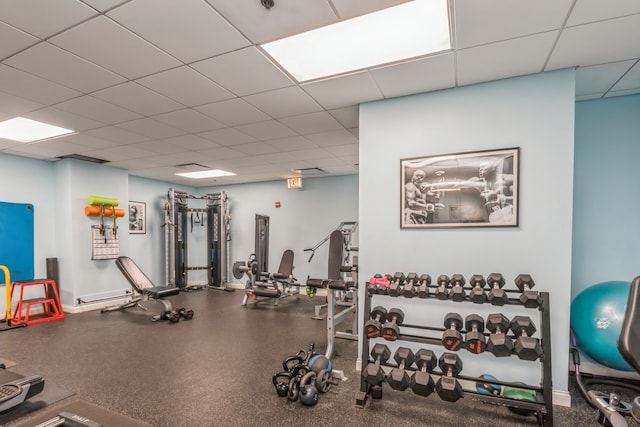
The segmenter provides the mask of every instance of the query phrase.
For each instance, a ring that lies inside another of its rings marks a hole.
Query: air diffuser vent
[[[292,171],[299,174],[303,176],[314,176],[319,175],[326,174],[326,171],[316,167],[310,167],[312,168],[293,169]]]
[[[57,157],[57,159],[72,159],[84,161],[93,163],[100,164],[108,163],[110,161],[106,160],[92,157],[78,154],[68,154],[70,155],[65,155]]]

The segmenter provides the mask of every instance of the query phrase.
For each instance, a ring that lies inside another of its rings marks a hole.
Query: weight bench
[[[140,303],[146,301],[160,302],[164,307],[164,311],[172,311],[172,303],[164,298],[176,295],[180,293],[180,288],[167,286],[155,286],[152,282],[130,257],[120,256],[115,261],[116,265],[132,286],[133,292],[131,299],[127,302],[121,305],[106,307],[101,310],[103,313],[113,311],[122,310],[133,307],[137,307],[148,310]],[[157,320],[160,316],[154,316],[151,320]]]
[[[294,252],[288,248],[283,253],[279,267],[277,272],[273,273],[265,272],[259,272],[257,275],[252,273],[245,289],[245,294],[242,305],[246,305],[250,297],[258,298],[262,297],[274,300],[274,304],[277,305],[279,300],[290,296],[294,296],[298,297],[300,292],[299,288],[300,284],[293,275],[293,268]]]
[[[310,296],[315,295],[318,289],[325,289],[327,293],[327,305],[316,306],[316,311],[314,319],[321,320],[320,309],[327,306],[327,347],[325,357],[332,358],[335,337],[352,340],[357,340],[357,324],[358,318],[357,313],[357,265],[343,265],[344,240],[342,231],[337,229],[330,234],[329,239],[328,271],[326,278],[308,278],[306,282],[307,292]],[[352,321],[351,330],[339,331],[335,328],[350,317]],[[356,277],[355,281],[347,281],[343,279],[343,273],[350,273]]]

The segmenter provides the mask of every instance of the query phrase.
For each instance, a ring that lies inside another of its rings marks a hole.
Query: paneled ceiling
[[[21,116],[76,130],[74,135],[30,144],[0,139],[0,153],[54,161],[63,156],[78,155],[105,160],[106,165],[127,170],[133,175],[194,186],[267,181],[301,175],[326,176],[358,173],[358,103],[373,101],[576,66],[576,101],[640,93],[640,2],[636,0],[548,0],[526,1],[500,0],[449,0],[453,50],[379,68],[366,69],[339,77],[299,84],[265,56],[258,44],[406,2],[401,0],[276,0],[269,10],[258,0],[3,0],[0,5],[0,120]],[[233,171],[237,176],[200,180],[179,177],[174,174],[204,168]]]

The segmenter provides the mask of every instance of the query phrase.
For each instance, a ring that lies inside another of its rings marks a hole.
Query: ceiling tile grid
[[[452,50],[300,84],[264,54],[259,44],[407,2],[403,0],[279,0],[268,10],[257,0],[30,0],[6,0],[0,3],[0,120],[20,115],[74,128],[75,135],[26,145],[0,139],[0,153],[55,161],[61,155],[82,154],[109,161],[108,165],[128,170],[130,174],[195,186],[275,180],[297,175],[292,168],[322,168],[325,175],[357,174],[359,122],[358,107],[360,103],[416,94],[562,68],[576,67],[576,101],[640,93],[640,3],[636,0],[540,0],[532,3],[508,0],[448,1],[452,29]],[[206,162],[206,167],[228,167],[236,176],[198,181],[176,176],[181,164]]]

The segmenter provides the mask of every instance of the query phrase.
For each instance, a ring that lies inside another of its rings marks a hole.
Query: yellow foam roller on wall
[[[119,200],[115,198],[102,197],[98,196],[92,196],[94,195],[87,197],[87,203],[90,205],[95,206],[99,206],[103,205],[108,206],[119,206]]]

